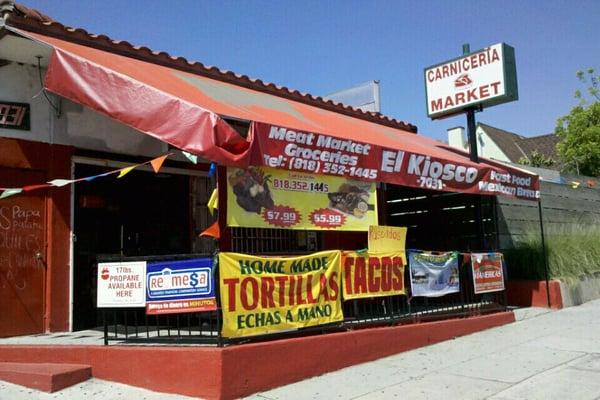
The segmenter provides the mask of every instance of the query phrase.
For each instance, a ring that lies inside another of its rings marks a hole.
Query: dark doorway
[[[81,182],[74,186],[74,259],[73,282],[73,330],[80,330],[92,328],[102,324],[99,313],[96,308],[96,292],[97,264],[99,260],[111,259],[117,261],[122,257],[139,257],[170,254],[190,253],[190,180],[189,176],[149,172],[134,170],[118,180],[116,174],[95,179],[89,182]],[[88,177],[109,171],[104,167],[76,164],[75,173],[76,178]]]

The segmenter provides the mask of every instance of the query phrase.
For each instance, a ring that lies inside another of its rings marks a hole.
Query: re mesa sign
[[[516,100],[518,96],[514,48],[503,43],[500,43],[453,60],[426,68],[424,75],[426,87],[428,116],[434,119],[458,113],[469,107],[486,107]]]

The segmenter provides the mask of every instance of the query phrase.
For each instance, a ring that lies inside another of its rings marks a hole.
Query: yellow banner
[[[338,177],[319,175],[262,167],[251,167],[246,170],[234,168],[227,168],[227,226],[313,230],[367,231],[370,225],[376,225],[378,221],[377,210],[377,200],[375,183],[352,180]]]
[[[404,282],[404,271],[406,263],[405,251],[401,251],[374,253],[369,251],[362,253],[350,251],[342,253],[342,272],[344,287],[343,292],[344,300],[406,294]]]
[[[222,336],[227,337],[241,337],[271,333],[331,323],[343,320],[341,297],[340,251],[324,251],[306,256],[292,257],[262,257],[233,253],[219,253],[220,291],[223,320]]]
[[[369,227],[368,240],[368,249],[372,252],[385,252],[396,251],[404,253],[406,240],[407,228],[403,227],[373,225]]]

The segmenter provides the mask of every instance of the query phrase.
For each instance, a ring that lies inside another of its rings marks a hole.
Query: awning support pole
[[[476,134],[475,107],[471,107],[466,110],[467,122],[467,133],[468,135],[470,160],[476,163],[480,162],[479,161]],[[477,226],[478,244],[479,250],[487,250],[484,227],[483,225],[482,212],[481,195],[478,195],[474,203],[475,209],[475,222]],[[470,53],[470,44],[463,44],[463,55],[466,55]]]
[[[538,207],[540,228],[543,257],[545,272],[546,290],[547,296],[547,300],[548,308],[551,308],[551,301],[549,287],[549,269],[547,253],[546,249],[543,222],[541,196],[538,202]]]

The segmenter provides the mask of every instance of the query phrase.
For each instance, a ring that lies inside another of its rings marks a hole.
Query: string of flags
[[[166,159],[174,153],[169,153],[143,163],[136,164],[95,175],[76,179],[54,179],[43,184],[29,185],[18,188],[0,188],[0,199],[4,199],[18,194],[40,189],[55,187],[61,187],[80,182],[90,182],[96,179],[114,174],[118,174],[117,179],[121,179],[134,169],[144,165],[150,165],[155,173],[158,173]]]
[[[55,187],[61,187],[80,182],[90,182],[98,178],[104,177],[112,175],[117,175],[116,179],[121,179],[135,169],[143,165],[150,165],[155,173],[158,173],[166,159],[174,153],[168,153],[145,162],[109,171],[99,174],[76,179],[54,179],[45,183],[25,186],[18,188],[8,188],[0,187],[0,199],[4,199],[18,194],[40,189]],[[218,220],[204,231],[198,236],[205,236],[212,237],[216,239],[220,239],[220,229]],[[214,189],[208,201],[207,206],[211,214],[215,214],[218,209],[218,190]],[[198,161],[198,157],[190,153],[182,152],[187,159],[195,165]],[[208,172],[208,177],[214,176],[217,170],[217,165],[211,162]]]
[[[587,181],[574,181],[576,180],[569,181],[564,178],[565,177],[561,177],[557,180],[552,179],[547,181],[549,182],[561,185],[565,185],[570,187],[573,189],[577,189],[581,187],[589,188],[592,189],[597,187],[595,186],[598,186],[597,182],[591,179],[585,180]],[[543,177],[542,180],[544,180]]]

